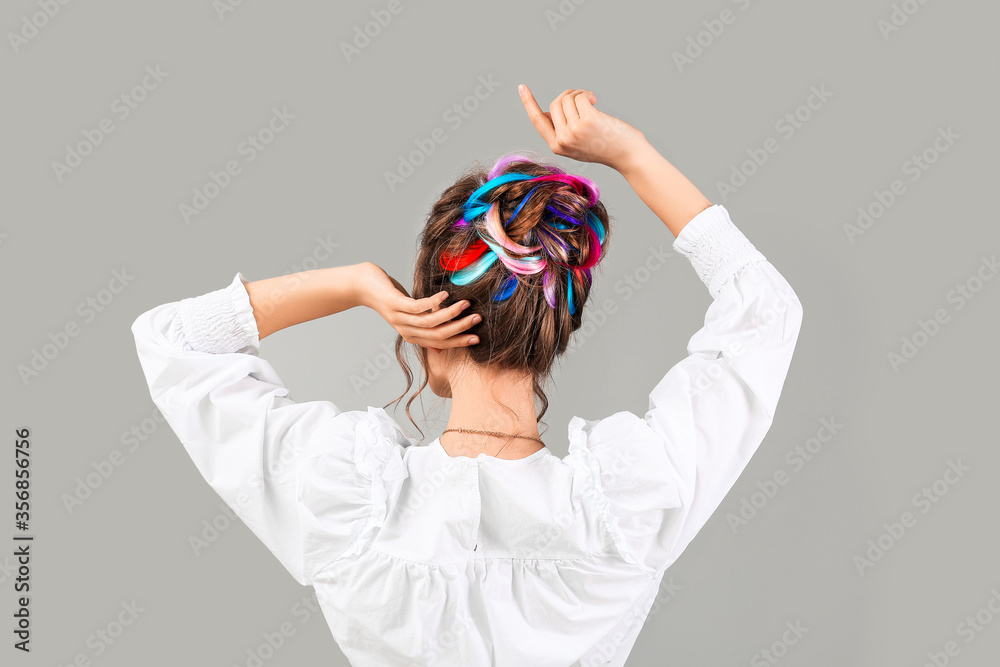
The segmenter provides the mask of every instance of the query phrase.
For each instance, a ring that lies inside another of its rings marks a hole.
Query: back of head
[[[460,348],[470,364],[532,376],[535,393],[543,402],[539,420],[549,404],[541,387],[550,375],[555,359],[566,350],[572,333],[579,329],[593,282],[593,270],[606,253],[609,239],[609,217],[595,184],[587,178],[570,174],[556,166],[518,154],[505,156],[488,169],[478,164],[469,167],[432,207],[418,241],[412,297],[419,299],[447,290],[448,296],[442,307],[467,299],[471,305],[466,311],[480,314],[483,320],[463,332],[479,337],[479,344]],[[411,375],[400,353],[403,338],[397,337],[396,353],[411,384]],[[427,349],[417,347],[422,366],[427,370]]]

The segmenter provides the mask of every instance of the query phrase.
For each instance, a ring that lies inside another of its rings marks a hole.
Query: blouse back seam
[[[499,556],[477,557],[464,560],[459,560],[443,563],[433,564],[401,556],[371,547],[363,547],[362,552],[366,551],[385,556],[394,560],[412,563],[430,568],[438,568],[448,566],[467,564],[470,560],[479,561],[514,561],[526,563],[539,562],[568,562],[572,563],[592,561],[602,556],[610,556],[620,559],[620,555],[613,549],[609,548],[584,556],[572,558],[522,558],[510,556]],[[335,564],[343,560],[356,560],[357,554],[351,557],[343,556],[336,558],[327,565],[317,570],[313,578],[317,577],[324,571]]]

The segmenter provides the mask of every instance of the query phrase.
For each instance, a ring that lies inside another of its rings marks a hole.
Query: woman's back
[[[789,284],[734,226],[724,206],[711,206],[692,219],[674,241],[674,249],[689,259],[713,298],[703,325],[688,342],[688,356],[671,367],[651,391],[645,416],[625,411],[592,421],[574,417],[569,423],[569,453],[562,460],[544,448],[523,459],[450,457],[437,439],[421,447],[382,408],[345,412],[329,401],[295,403],[271,365],[261,357],[254,315],[241,273],[224,289],[147,310],[133,324],[138,353],[154,400],[208,482],[301,584],[314,586],[335,640],[354,665],[510,665],[555,666],[623,664],[655,597],[663,575],[719,505],[752,456],[770,426],[799,331],[802,308]]]
[[[680,505],[668,464],[660,467],[660,481],[643,490],[596,487],[583,419],[570,422],[570,454],[562,460],[544,448],[524,459],[504,460],[482,454],[474,458],[449,456],[436,439],[426,446],[410,446],[382,433],[375,447],[384,451],[388,461],[380,480],[386,490],[385,511],[345,554],[316,575],[313,584],[343,650],[371,651],[358,664],[412,664],[405,656],[421,655],[430,664],[494,664],[569,665],[580,659],[590,645],[616,628],[624,615],[660,579],[651,568],[624,560],[615,539],[603,494],[664,509]],[[623,411],[603,421],[603,439],[595,445],[596,456],[611,465],[612,439],[625,454],[641,464],[666,463],[662,444],[637,416]],[[357,420],[392,424],[391,418],[379,409],[344,416],[351,425]],[[324,469],[315,473],[320,480],[340,471]],[[622,475],[622,482],[633,483],[634,475]]]

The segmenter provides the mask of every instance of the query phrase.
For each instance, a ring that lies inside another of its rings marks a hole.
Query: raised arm
[[[341,312],[360,305],[360,279],[367,268],[361,264],[333,267],[306,271],[249,282],[245,285],[259,333],[259,341],[279,330],[298,324]]]
[[[353,471],[353,419],[344,419],[341,408],[330,401],[296,402],[271,364],[259,354],[260,341],[254,312],[246,289],[249,282],[239,272],[226,287],[153,307],[140,314],[132,324],[138,358],[152,399],[206,481],[279,560],[297,582],[308,586],[315,572],[341,554],[363,528],[371,509],[365,506],[363,493],[357,493],[339,532],[323,529],[320,517],[302,504],[309,491],[305,476],[323,458],[334,459],[348,483],[361,475]],[[364,490],[365,479],[358,479],[357,489]]]
[[[595,108],[596,97],[591,91],[575,89],[566,90],[551,103],[549,112],[543,112],[527,86],[520,86],[520,93],[527,112],[534,126],[556,154],[582,161],[604,164],[620,172],[628,181],[639,196],[664,223],[676,238],[684,226],[698,214],[711,206],[711,202],[675,167],[670,163],[648,142],[640,131],[628,124]]]
[[[665,444],[683,506],[669,511],[649,552],[650,564],[664,566],[675,560],[714,513],[750,461],[771,426],[801,327],[802,307],[793,289],[778,271],[736,226],[724,207],[716,204],[696,216],[675,239],[674,249],[688,259],[712,297],[702,326],[687,342],[688,356],[674,365],[651,391],[645,421]]]
[[[461,333],[475,323],[475,314],[460,317],[468,302],[460,301],[445,308],[439,306],[448,293],[442,292],[423,299],[412,299],[401,284],[372,261],[352,265],[317,269],[250,282],[245,285],[261,341],[278,330],[361,306],[369,307],[379,313],[406,341],[436,349],[476,344],[479,340]]]
[[[655,572],[671,565],[710,518],[747,465],[771,426],[801,326],[802,307],[792,287],[734,224],[724,206],[712,204],[634,128],[593,108],[593,93],[570,90],[553,102],[547,115],[542,113],[528,91],[521,94],[533,123],[555,152],[576,159],[602,163],[618,170],[676,237],[672,247],[690,262],[712,298],[702,327],[688,340],[687,356],[673,365],[651,391],[643,429],[626,429],[620,413],[607,420],[576,423],[586,431],[585,447],[600,463],[603,485],[615,517],[616,543],[626,559]],[[624,474],[616,472],[615,463],[624,454],[631,463]]]
[[[648,142],[642,141],[635,146],[628,155],[628,159],[621,164],[618,169],[626,179],[638,195],[661,220],[675,237],[679,236],[686,225],[697,215],[711,206],[711,202],[672,164],[665,158]]]

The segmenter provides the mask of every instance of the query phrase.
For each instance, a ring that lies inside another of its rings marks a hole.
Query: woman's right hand
[[[549,105],[550,112],[542,112],[528,86],[519,86],[522,101],[534,126],[555,154],[586,162],[600,163],[620,171],[634,154],[647,142],[643,133],[627,123],[595,108],[596,97],[591,91],[575,89],[566,90]]]
[[[367,306],[374,310],[407,341],[439,352],[445,348],[470,346],[479,343],[478,336],[469,334],[465,331],[482,320],[477,314],[463,312],[470,303],[464,299],[446,307],[441,307],[442,302],[448,297],[444,290],[423,299],[413,299],[402,284],[373,262],[363,262],[357,265],[353,287],[357,304]]]

